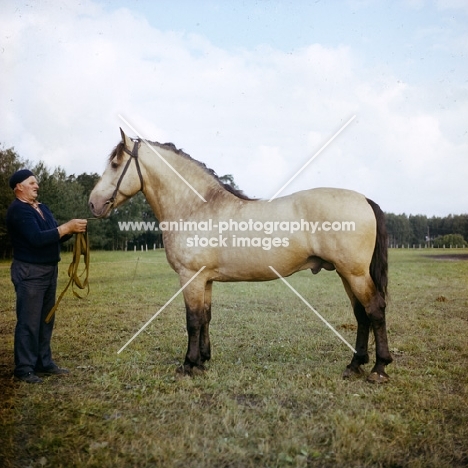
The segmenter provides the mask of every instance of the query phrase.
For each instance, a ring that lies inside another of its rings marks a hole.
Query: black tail
[[[367,198],[367,200],[374,212],[377,224],[376,242],[370,266],[370,275],[377,289],[382,295],[385,300],[387,294],[388,276],[388,258],[387,254],[388,238],[385,221],[385,216],[379,205]]]

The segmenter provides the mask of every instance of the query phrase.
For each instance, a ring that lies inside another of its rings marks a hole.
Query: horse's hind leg
[[[370,320],[363,306],[354,295],[347,281],[342,276],[342,280],[346,291],[350,299],[357,322],[357,333],[355,349],[356,349],[356,353],[354,354],[350,364],[348,365],[343,373],[343,378],[347,379],[354,377],[360,377],[364,375],[364,371],[360,365],[369,363],[368,347],[368,343],[370,327]]]
[[[360,306],[354,308],[355,313],[358,321],[358,329],[356,353],[350,365],[353,369],[359,360],[364,358],[365,354],[359,354],[365,349],[367,355],[367,342],[369,323],[372,327],[375,339],[376,353],[376,361],[367,381],[376,382],[386,382],[389,378],[385,371],[385,367],[393,360],[389,351],[388,344],[386,326],[385,311],[386,305],[384,297],[377,291],[371,278],[367,275],[362,276],[352,276],[346,278],[350,289]],[[365,338],[365,348],[359,349],[360,345],[364,343]],[[365,328],[366,315],[368,322],[366,333]]]
[[[376,353],[376,362],[367,380],[370,382],[387,382],[389,378],[385,371],[386,366],[391,363],[393,359],[389,351],[386,326],[385,309],[385,301],[379,293],[376,293],[373,297],[370,304],[366,309],[371,321],[375,339]]]

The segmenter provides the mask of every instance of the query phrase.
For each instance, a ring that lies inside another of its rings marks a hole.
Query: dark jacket
[[[45,264],[52,265],[57,264],[60,260],[60,243],[70,239],[72,235],[63,236],[60,240],[57,222],[48,207],[43,204],[38,205],[44,216],[44,220],[41,216],[32,206],[15,198],[8,209],[6,218],[8,231],[12,241],[14,259],[24,262],[36,264]]]

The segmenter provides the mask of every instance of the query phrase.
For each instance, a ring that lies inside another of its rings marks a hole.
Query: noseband
[[[138,149],[140,142],[139,138],[134,141],[133,151],[128,150],[125,145],[125,142],[123,142],[124,146],[123,151],[131,156],[127,161],[125,166],[119,178],[115,189],[112,196],[107,203],[113,205],[118,192],[122,181],[125,175],[132,160],[135,160],[137,171],[140,181],[140,191],[143,191],[144,186],[143,183],[143,179],[139,163],[138,156]]]

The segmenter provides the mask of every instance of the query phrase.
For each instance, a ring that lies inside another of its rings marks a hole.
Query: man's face
[[[22,183],[18,184],[18,188],[20,196],[25,199],[29,201],[33,201],[37,199],[39,186],[37,181],[34,176],[30,176],[30,177],[23,181]]]

